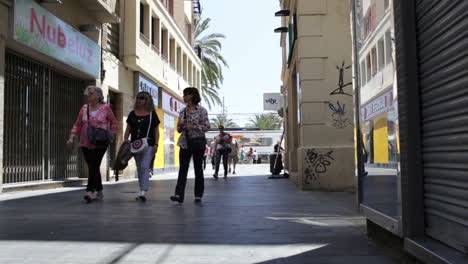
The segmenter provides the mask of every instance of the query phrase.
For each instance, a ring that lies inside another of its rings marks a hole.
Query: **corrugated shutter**
[[[420,0],[416,2],[418,54],[420,75],[424,177],[426,234],[462,251],[468,242],[468,69],[468,1],[460,0]]]

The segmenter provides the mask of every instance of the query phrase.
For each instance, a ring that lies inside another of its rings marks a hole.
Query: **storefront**
[[[163,138],[164,154],[164,166],[165,170],[170,170],[179,166],[179,147],[177,146],[177,142],[180,135],[177,131],[177,124],[180,110],[185,106],[182,101],[178,99],[174,96],[162,89],[161,97],[162,101],[162,107],[161,116],[163,120],[164,134],[162,134]]]
[[[82,171],[80,151],[76,148],[71,151],[67,149],[65,144],[72,126],[83,102],[83,90],[87,84],[93,84],[100,76],[101,48],[96,42],[85,36],[33,1],[25,0],[16,0],[14,6],[12,30],[6,45],[5,60],[0,62],[5,64],[4,116],[3,147],[3,184],[22,183],[64,179],[81,175]]]
[[[426,263],[467,263],[468,228],[467,199],[467,149],[466,122],[468,115],[466,108],[466,99],[468,95],[466,72],[468,34],[466,32],[468,3],[464,1],[416,1],[398,0],[389,1],[367,0],[354,2],[354,30],[355,72],[360,81],[356,83],[357,104],[356,111],[361,111],[357,129],[358,156],[359,198],[361,210],[372,224],[367,226],[377,231],[388,230],[402,239],[404,250]]]

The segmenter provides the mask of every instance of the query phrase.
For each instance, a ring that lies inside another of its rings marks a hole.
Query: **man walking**
[[[229,174],[231,171],[231,165],[232,167],[232,172],[235,176],[236,172],[236,165],[239,159],[239,151],[238,144],[236,139],[232,139],[230,146],[231,150],[231,151],[228,156],[229,170]]]
[[[214,146],[216,153],[216,159],[215,174],[212,176],[216,179],[218,179],[219,165],[220,167],[221,160],[222,158],[224,170],[224,178],[227,178],[228,168],[228,155],[231,149],[230,148],[230,144],[232,140],[232,137],[228,134],[224,132],[224,126],[220,124],[219,128],[219,132],[220,132],[215,138],[215,146]]]

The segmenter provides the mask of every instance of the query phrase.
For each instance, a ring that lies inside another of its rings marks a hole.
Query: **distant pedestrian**
[[[71,131],[70,137],[67,142],[67,146],[71,149],[75,137],[79,135],[80,139],[79,145],[83,153],[86,162],[88,166],[88,181],[86,189],[86,193],[83,198],[88,203],[95,199],[103,199],[103,189],[100,171],[100,164],[108,146],[115,136],[118,127],[118,123],[114,115],[110,106],[104,103],[104,96],[101,88],[96,86],[88,86],[83,93],[87,96],[88,103],[82,106],[80,111]]]
[[[216,137],[214,137],[213,140],[210,145],[210,157],[213,171],[214,169],[215,171],[216,159],[216,152],[215,147],[216,141]]]
[[[236,139],[232,139],[232,141],[230,145],[231,151],[228,155],[228,159],[229,173],[231,173],[231,166],[232,168],[232,172],[234,176],[236,173],[236,164],[238,163],[239,159],[239,149],[238,144]]]
[[[174,195],[169,198],[182,204],[184,200],[185,189],[190,161],[193,155],[193,160],[195,172],[195,202],[200,203],[203,196],[204,187],[203,157],[206,147],[206,142],[205,133],[210,127],[207,110],[199,105],[201,99],[197,88],[189,87],[184,89],[183,94],[184,102],[188,105],[179,112],[179,120],[177,126],[177,131],[182,134],[179,139],[178,144],[180,151],[179,155],[180,165],[177,183]]]
[[[215,137],[216,161],[216,165],[215,172],[213,176],[215,179],[219,179],[218,178],[219,167],[220,165],[222,159],[224,170],[224,178],[227,178],[228,170],[228,155],[231,151],[230,144],[232,140],[232,137],[228,134],[224,132],[224,127],[223,125],[219,125],[218,130],[219,128],[219,134]]]
[[[203,170],[207,169],[206,168],[207,158],[209,156],[210,152],[210,146],[207,144],[206,143],[205,150],[203,158]]]
[[[152,161],[153,161],[158,149],[159,135],[159,127],[160,121],[154,108],[154,105],[152,97],[148,92],[139,92],[136,97],[136,100],[134,104],[134,110],[129,113],[127,120],[127,126],[124,135],[124,140],[128,141],[129,135],[131,143],[133,155],[136,162],[140,192],[135,199],[145,202],[147,193],[150,185],[150,178],[153,166]]]
[[[250,148],[246,155],[247,159],[249,164],[252,164],[253,162],[253,150],[254,149]]]
[[[276,153],[280,153],[284,151],[284,149],[285,148],[281,147],[280,141],[278,141],[277,144],[274,145],[274,152]]]
[[[243,162],[245,158],[245,153],[246,155],[244,147],[242,146],[240,150],[240,160]]]
[[[257,164],[258,156],[258,155],[255,149],[252,154],[253,164]]]

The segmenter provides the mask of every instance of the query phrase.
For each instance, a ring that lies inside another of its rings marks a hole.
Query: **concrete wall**
[[[335,0],[298,0],[289,2],[289,8],[297,17],[297,38],[289,69],[283,77],[284,85],[288,86],[288,118],[287,122],[288,138],[288,150],[289,166],[293,176],[297,176],[297,182],[304,189],[327,190],[343,190],[355,187],[354,167],[353,110],[351,58],[352,54],[352,46],[350,30],[350,8],[349,1]]]

